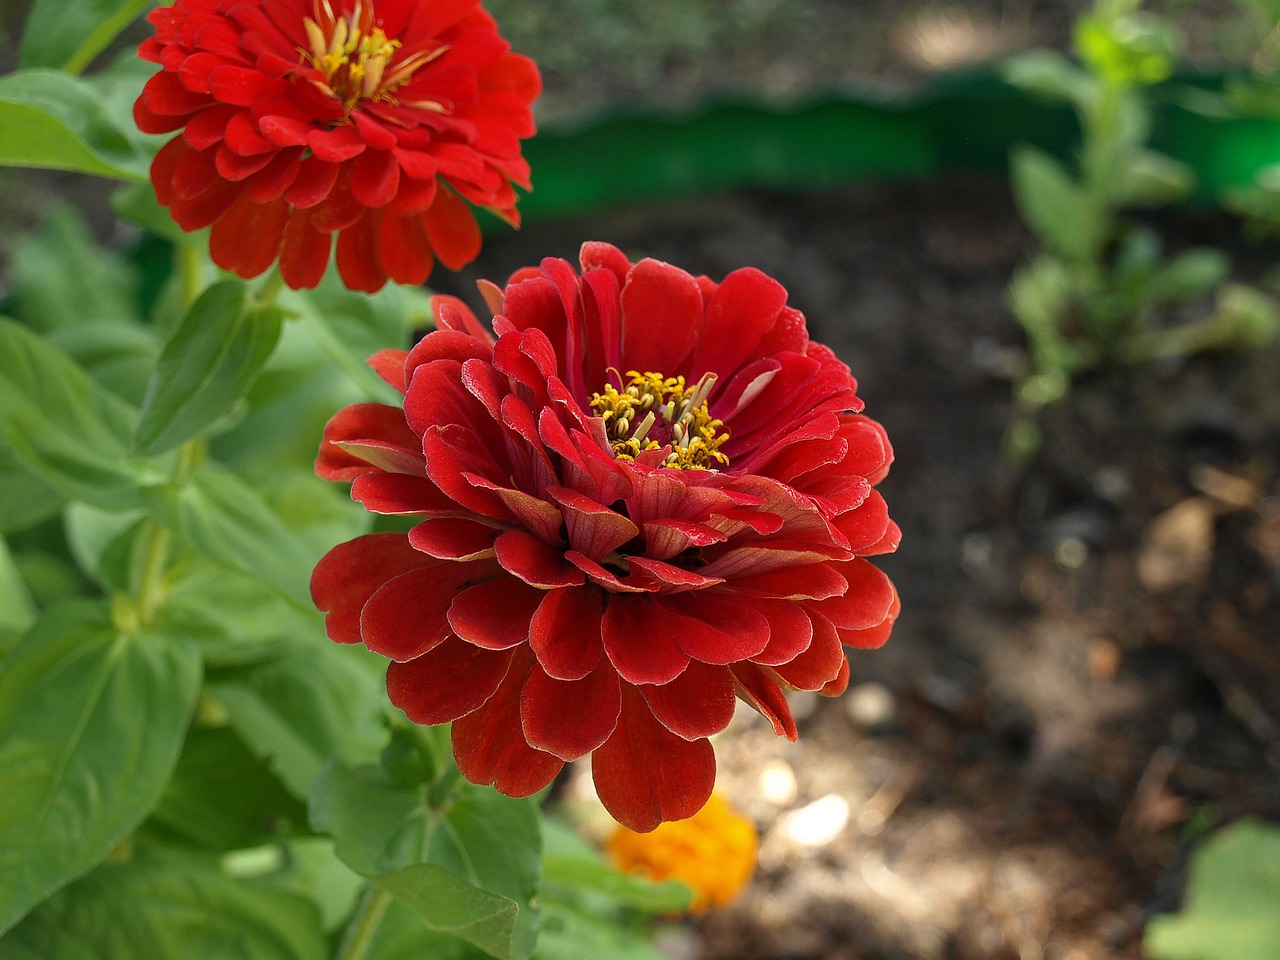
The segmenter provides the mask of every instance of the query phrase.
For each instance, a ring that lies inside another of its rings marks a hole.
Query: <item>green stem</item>
[[[176,251],[176,266],[181,284],[183,312],[198,299],[204,288],[202,274],[204,259],[200,249],[192,245],[180,244]]]
[[[387,892],[370,885],[366,890],[355,914],[349,924],[345,935],[334,960],[364,960],[371,947],[379,926],[392,900],[392,896]]]
[[[170,530],[163,523],[153,520],[149,522],[143,549],[138,585],[137,603],[140,622],[145,628],[153,625],[165,599],[164,576],[168,558],[168,550],[172,538]],[[173,486],[180,488],[186,484],[203,452],[203,441],[193,440],[181,445],[171,480]]]
[[[278,264],[267,277],[260,287],[253,294],[254,306],[264,307],[274,303],[278,295],[284,287],[284,280]]]

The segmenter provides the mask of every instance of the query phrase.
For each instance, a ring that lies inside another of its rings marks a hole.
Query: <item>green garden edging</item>
[[[1079,138],[1076,121],[1068,106],[1038,102],[991,74],[948,77],[916,97],[899,102],[833,94],[785,109],[725,101],[682,114],[624,111],[567,129],[545,129],[524,147],[534,173],[534,192],[520,201],[528,221],[554,219],[630,203],[684,198],[741,188],[818,189],[870,179],[919,179],[957,171],[1005,174],[1011,147],[1028,142],[1059,156],[1068,156]],[[1280,161],[1280,120],[1248,118],[1216,119],[1167,101],[1158,108],[1153,145],[1190,165],[1197,175],[1197,201],[1210,201],[1228,187],[1247,184],[1261,167]]]

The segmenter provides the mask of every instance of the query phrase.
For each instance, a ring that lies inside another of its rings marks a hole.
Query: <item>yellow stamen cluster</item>
[[[710,416],[707,399],[717,380],[715,373],[706,373],[689,388],[683,376],[668,377],[652,372],[641,373],[633,370],[626,373],[629,380],[620,390],[611,384],[606,385],[603,392],[593,394],[590,403],[593,411],[603,419],[616,459],[633,460],[643,451],[660,449],[669,444],[671,449],[661,465],[682,469],[717,469],[728,466],[729,459],[719,448],[730,438],[723,422]]]
[[[314,0],[314,18],[304,18],[309,49],[298,48],[303,60],[325,75],[327,92],[340,99],[349,111],[360,98],[394,101],[392,91],[408,83],[417,69],[444,53],[448,48],[443,46],[433,51],[417,51],[391,68],[390,63],[402,45],[399,40],[389,39],[381,28],[375,25],[372,7],[358,0],[351,12],[341,17],[335,14],[329,0]],[[443,111],[441,104],[426,101],[410,104],[419,108]]]

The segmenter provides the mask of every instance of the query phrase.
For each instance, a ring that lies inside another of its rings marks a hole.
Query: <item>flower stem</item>
[[[165,599],[164,577],[171,537],[170,528],[153,519],[148,525],[138,581],[137,605],[140,623],[145,627],[153,625]],[[203,442],[194,439],[180,446],[171,481],[172,486],[179,488],[185,485],[203,452]]]
[[[392,896],[385,891],[370,885],[365,892],[355,914],[350,922],[337,954],[335,960],[362,960],[366,957],[375,937],[379,926],[392,900]]]
[[[203,279],[202,275],[203,259],[201,251],[195,246],[183,244],[176,248],[176,264],[181,284],[183,312],[195,302],[203,291]]]

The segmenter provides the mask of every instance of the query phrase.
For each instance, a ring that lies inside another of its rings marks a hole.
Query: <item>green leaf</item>
[[[668,960],[669,955],[658,951],[642,934],[630,929],[616,918],[604,919],[594,913],[570,910],[556,903],[549,903],[546,908],[535,957],[541,960],[631,960]]]
[[[1096,82],[1082,69],[1057,52],[1046,50],[1034,50],[1011,57],[1003,66],[1004,77],[1012,85],[1034,96],[1069,102],[1079,107],[1085,106],[1096,97]]]
[[[48,67],[78,73],[148,6],[147,0],[35,0],[29,14],[20,52],[20,63],[23,68]]]
[[[152,822],[165,826],[168,833],[212,850],[227,851],[268,843],[293,829],[306,828],[306,807],[287,791],[280,782],[250,751],[232,729],[224,728],[192,728],[187,735],[174,775],[152,816]]]
[[[387,910],[378,928],[368,955],[368,960],[467,960],[485,960],[488,954],[459,937],[431,930],[425,925],[421,916],[409,906],[393,900]],[[605,954],[595,960],[614,960]]]
[[[306,800],[326,763],[335,757],[352,763],[376,754],[386,737],[383,722],[383,665],[365,650],[339,649],[313,632],[314,642],[281,659],[229,672],[209,683],[208,694],[224,708],[229,721],[255,755],[263,759],[295,796]]]
[[[139,502],[138,485],[160,477],[135,472],[125,461],[134,413],[126,404],[101,388],[78,366],[39,335],[11,321],[0,319],[0,436],[17,460],[64,496],[110,509],[125,509]]]
[[[564,887],[605,897],[619,904],[653,914],[679,913],[687,909],[692,898],[692,892],[685,884],[673,881],[656,884],[640,877],[620,873],[607,863],[596,849],[585,842],[568,826],[546,817],[542,824],[546,851],[543,858],[543,882],[547,888]]]
[[[98,245],[81,216],[74,208],[60,207],[53,210],[41,226],[18,244],[12,255],[12,280],[18,315],[30,326],[43,332],[68,330],[73,341],[88,322],[135,327],[139,320],[137,270],[120,256]]]
[[[1210,248],[1199,248],[1183,252],[1162,266],[1152,279],[1147,294],[1156,301],[1178,303],[1193,301],[1210,294],[1219,288],[1226,280],[1229,274],[1230,266],[1228,259],[1221,251]]]
[[[146,180],[149,159],[110,117],[99,95],[81,80],[57,71],[37,69],[20,71],[0,79],[0,166],[17,166],[67,170],[95,175],[136,180]]]
[[[137,427],[136,444],[141,452],[152,454],[166,451],[199,434],[227,414],[244,396],[276,346],[282,327],[283,311],[275,307],[252,307],[248,288],[240,281],[225,281],[208,288],[191,307],[162,352],[148,387]]]
[[[9,534],[35,526],[53,516],[62,508],[62,497],[22,463],[4,444],[0,442],[0,535]]]
[[[211,865],[180,861],[168,863],[156,860],[103,866],[44,904],[0,942],[0,957],[36,957],[48,960],[137,960],[141,957],[192,960],[321,960],[329,955],[313,903],[264,883],[226,876]]]
[[[71,503],[64,512],[64,521],[68,548],[82,571],[89,577],[109,592],[131,592],[130,578],[132,550],[145,519],[143,511],[105,511],[80,503]]]
[[[1194,172],[1185,164],[1158,152],[1140,148],[1132,151],[1124,158],[1119,175],[1112,188],[1113,201],[1120,206],[1160,206],[1181,202],[1191,193],[1195,181]]]
[[[525,911],[514,901],[478,888],[462,880],[444,868],[431,864],[420,864],[371,880],[374,884],[414,910],[430,930],[452,934],[474,944],[490,956],[504,960],[519,960],[530,956],[536,939],[536,926],[531,937],[519,923]]]
[[[1015,196],[1021,214],[1048,247],[1069,260],[1081,261],[1091,259],[1100,245],[1104,226],[1101,215],[1094,210],[1084,190],[1058,161],[1042,151],[1031,147],[1019,147],[1011,155],[1011,171]]]
[[[0,535],[0,629],[24,631],[35,621],[36,609],[30,593],[17,567],[14,563],[4,537]]]
[[[313,789],[310,808],[312,826],[335,837],[337,853],[350,867],[380,883],[382,877],[399,877],[386,888],[423,914],[430,929],[454,933],[497,956],[528,956],[536,936],[539,914],[529,905],[537,886],[541,848],[538,810],[532,799],[514,800],[489,789],[465,785],[454,800],[433,807],[426,784],[406,784],[373,765],[354,769],[335,763],[328,765]],[[440,895],[470,906],[452,921],[430,912],[433,885],[440,885]],[[465,929],[482,920],[483,933]],[[507,952],[492,953],[501,940]]]
[[[74,330],[65,328],[52,331],[49,335],[50,342],[61,349],[100,385],[133,406],[141,406],[159,351],[159,345],[154,328],[136,323],[86,321]]]
[[[1186,904],[1180,914],[1156,917],[1149,923],[1144,938],[1144,950],[1151,960],[1275,960],[1280,950],[1280,856],[1280,827],[1247,818],[1219,831],[1195,851],[1190,867]]]
[[[175,532],[186,546],[224,566],[270,586],[301,610],[314,612],[309,586],[311,572],[320,554],[308,548],[264,503],[260,495],[232,473],[206,464],[182,490],[161,489],[154,505],[161,520]]]
[[[199,684],[200,664],[194,649],[178,638],[119,634],[100,605],[72,601],[48,611],[0,667],[0,781],[7,786],[0,793],[0,932],[8,928],[40,900],[101,860],[116,842],[133,830],[158,801],[174,767]]]
[[[371,398],[396,403],[400,396],[376,375],[364,361],[380,349],[407,347],[411,331],[430,325],[429,297],[422,290],[390,284],[373,296],[358,294],[343,287],[331,271],[315,290],[289,291],[281,294],[281,302],[300,317],[298,326]]]
[[[261,878],[266,882],[301,895],[314,902],[320,910],[322,925],[327,932],[337,930],[351,914],[361,893],[366,887],[365,881],[336,857],[331,839],[317,837],[289,839],[280,845],[284,855],[284,869]],[[434,955],[426,954],[434,960]]]

